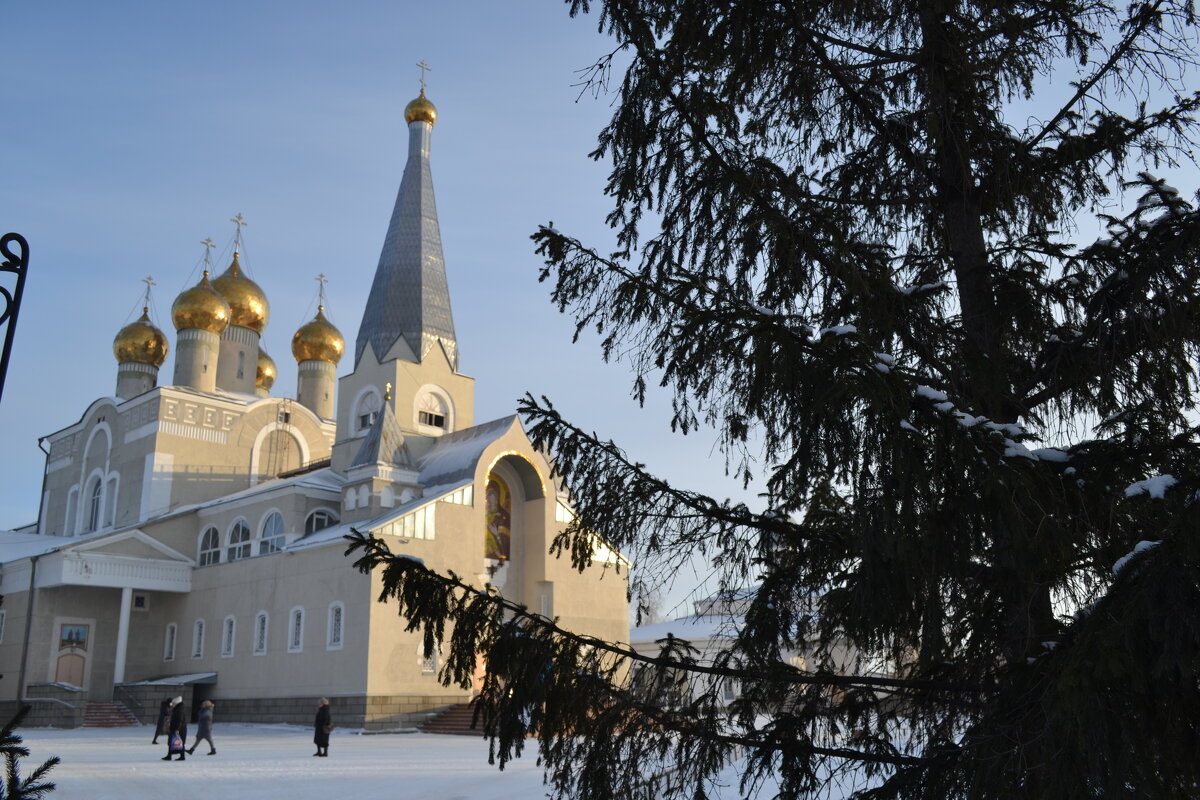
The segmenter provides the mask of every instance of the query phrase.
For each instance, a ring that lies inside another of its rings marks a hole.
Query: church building
[[[340,727],[401,728],[429,711],[467,700],[470,693],[438,682],[438,655],[426,655],[392,605],[378,603],[380,580],[354,570],[343,538],[352,527],[384,538],[393,552],[413,555],[435,570],[466,576],[578,632],[621,642],[629,639],[625,568],[618,554],[602,547],[583,573],[547,554],[551,541],[572,517],[570,501],[515,416],[476,423],[473,379],[462,374],[430,172],[430,145],[437,112],[423,90],[404,110],[410,136],[407,161],[362,320],[351,350],[319,304],[315,317],[296,331],[291,345],[299,372],[294,399],[271,395],[276,367],[259,343],[270,314],[266,294],[243,270],[237,248],[223,274],[204,277],[175,298],[170,316],[176,330],[172,381],[159,384],[169,340],[145,314],[116,334],[116,395],[94,400],[77,421],[42,439],[47,454],[38,523],[0,536],[0,713],[27,699],[35,708],[30,724],[83,725],[88,705],[116,701],[151,723],[162,698],[183,693],[191,703],[214,700],[221,720],[311,723],[317,698],[328,697]]]

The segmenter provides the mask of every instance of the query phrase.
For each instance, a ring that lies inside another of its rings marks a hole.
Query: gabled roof
[[[439,438],[420,461],[420,483],[427,486],[453,483],[472,480],[479,459],[486,448],[515,426],[520,427],[519,421],[515,414],[445,435]]]
[[[365,437],[358,453],[349,468],[380,463],[393,464],[401,467],[412,468],[412,463],[402,430],[395,416],[390,402],[384,402],[383,407]]]

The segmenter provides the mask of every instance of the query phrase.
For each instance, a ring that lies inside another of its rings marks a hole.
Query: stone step
[[[474,707],[470,704],[459,704],[450,707],[441,713],[435,716],[420,726],[421,732],[436,734],[482,736],[482,728],[471,728],[474,711]]]
[[[140,725],[139,721],[124,704],[116,702],[88,701],[83,722],[83,727],[127,727]]]

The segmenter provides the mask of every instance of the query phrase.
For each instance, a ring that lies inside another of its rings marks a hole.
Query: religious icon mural
[[[504,480],[494,475],[489,475],[486,487],[485,519],[486,523],[485,550],[485,557],[502,560],[510,559],[511,539],[511,494],[508,486]]]
[[[54,663],[54,681],[83,688],[85,683],[89,633],[90,625],[84,624],[63,623],[59,628],[59,639],[57,656]]]
[[[88,642],[88,626],[77,624],[63,624],[60,629],[60,649],[77,649],[86,650]]]

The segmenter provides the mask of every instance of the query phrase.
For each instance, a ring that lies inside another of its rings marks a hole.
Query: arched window
[[[355,412],[354,419],[355,431],[360,432],[369,429],[376,419],[382,406],[382,399],[378,392],[373,387],[359,399]]]
[[[284,523],[282,514],[277,511],[273,511],[268,515],[263,524],[261,532],[258,555],[262,555],[281,551],[284,544]]]
[[[205,566],[219,563],[220,559],[220,536],[217,528],[210,526],[203,531],[201,537],[198,562],[199,566]]]
[[[255,622],[254,644],[253,651],[255,655],[262,655],[267,652],[268,630],[268,615],[266,611],[261,611],[256,615]]]
[[[454,408],[450,396],[442,387],[432,384],[425,384],[414,394],[413,416],[412,421],[419,433],[431,435],[440,435],[454,430]]]
[[[203,619],[197,619],[194,624],[192,648],[192,659],[198,659],[203,656],[204,638],[204,631],[205,625]]]
[[[223,622],[221,649],[221,656],[226,658],[234,656],[234,648],[236,621],[234,616],[230,615],[225,618]]]
[[[230,562],[251,557],[250,529],[244,519],[238,519],[234,524],[229,533],[226,560]]]
[[[340,602],[334,602],[329,605],[328,621],[327,650],[343,649],[344,622],[344,605]]]
[[[91,485],[88,498],[84,529],[85,532],[91,532],[97,530],[100,524],[100,516],[103,492],[103,484],[101,478],[96,478]]]
[[[331,511],[324,509],[318,509],[310,514],[306,520],[305,525],[305,535],[310,534],[339,523],[338,517]]]
[[[288,652],[301,652],[303,645],[304,609],[301,607],[296,607],[291,610],[289,617],[288,648]]]
[[[175,658],[177,634],[177,624],[173,622],[166,625],[164,644],[163,661],[173,661]]]

